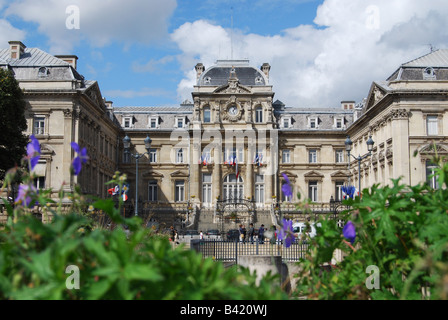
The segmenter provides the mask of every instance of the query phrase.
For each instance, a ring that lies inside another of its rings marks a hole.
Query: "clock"
[[[229,115],[230,115],[234,116],[238,114],[238,108],[234,105],[233,105],[229,107],[228,110]]]

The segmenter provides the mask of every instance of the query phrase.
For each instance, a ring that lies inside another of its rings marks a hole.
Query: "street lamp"
[[[368,153],[362,156],[360,155],[357,157],[353,156],[350,152],[351,152],[353,142],[351,141],[350,136],[347,136],[347,138],[345,142],[346,150],[348,154],[348,167],[350,171],[350,155],[356,160],[358,161],[358,175],[359,193],[361,193],[361,161],[366,158],[370,156],[371,156],[373,148],[374,142],[371,136],[369,136],[369,138],[367,142]]]
[[[124,139],[123,140],[124,149],[124,153],[129,155],[136,159],[136,186],[135,207],[135,216],[138,216],[138,167],[139,159],[143,157],[145,154],[149,154],[151,144],[152,140],[147,136],[144,141],[146,152],[141,154],[137,152],[133,155],[130,151],[130,138],[126,135]]]

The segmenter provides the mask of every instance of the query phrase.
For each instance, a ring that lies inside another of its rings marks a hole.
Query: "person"
[[[264,233],[265,229],[264,228],[264,224],[262,224],[259,229],[258,238],[260,244],[264,244]]]
[[[200,240],[203,240],[204,239],[202,229],[200,232]]]
[[[276,242],[277,236],[277,230],[275,225],[272,225],[271,229],[272,233],[272,238],[270,239],[270,243],[273,244],[277,243]]]
[[[174,242],[175,235],[175,231],[173,225],[172,227],[171,225],[170,230],[169,236],[170,236],[169,240],[173,242]]]
[[[242,238],[244,244],[246,239],[246,234],[247,232],[245,226],[245,225],[242,226],[242,231],[243,236]]]
[[[250,223],[249,234],[249,236],[251,244],[255,243],[254,242],[254,235],[255,231],[253,223]]]
[[[241,223],[239,226],[239,241],[242,242],[243,242],[243,226]]]

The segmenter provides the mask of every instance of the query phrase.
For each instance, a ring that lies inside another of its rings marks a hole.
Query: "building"
[[[53,57],[37,49],[26,49],[22,43],[11,42],[9,49],[0,50],[0,65],[12,69],[25,92],[29,109],[27,115],[29,125],[28,134],[35,133],[43,145],[44,155],[40,170],[45,186],[57,189],[65,182],[71,181],[65,188],[79,182],[84,192],[103,197],[107,196],[105,183],[117,169],[127,174],[130,185],[129,210],[135,203],[135,184],[138,179],[139,215],[153,214],[158,219],[168,218],[167,223],[183,222],[190,226],[231,228],[235,216],[243,223],[274,224],[280,213],[291,215],[298,219],[310,218],[309,214],[298,213],[292,203],[297,201],[297,193],[313,202],[311,207],[313,214],[331,213],[330,200],[341,200],[343,185],[361,183],[362,189],[377,183],[384,185],[391,183],[390,179],[402,177],[402,183],[413,184],[427,181],[434,187],[438,187],[435,179],[430,177],[434,168],[430,160],[436,150],[439,155],[448,153],[447,135],[448,119],[448,50],[438,50],[402,65],[385,81],[373,82],[366,98],[360,103],[343,100],[338,108],[321,109],[286,106],[274,96],[273,86],[269,82],[270,65],[266,63],[259,68],[252,67],[248,60],[219,60],[207,69],[201,62],[196,65],[197,83],[192,89],[192,101],[186,100],[178,107],[115,107],[103,99],[97,82],[85,80],[76,70],[76,56]],[[79,178],[72,179],[67,172],[73,153],[69,147],[72,140],[88,148],[90,159]],[[353,141],[351,156],[368,154],[366,141],[371,137],[375,143],[371,155],[359,162],[345,152],[347,135]],[[124,152],[122,142],[125,135],[131,139],[131,153],[146,154],[139,161],[139,172],[137,180],[135,158]],[[285,197],[281,190],[286,175],[294,187],[292,199]],[[149,136],[152,142],[147,154],[143,141]]]
[[[75,184],[79,184],[83,192],[98,196],[105,197],[104,183],[111,179],[114,173],[118,168],[118,162],[116,157],[121,129],[112,111],[111,104],[103,100],[98,83],[94,81],[85,80],[83,76],[76,70],[78,57],[74,56],[53,56],[37,48],[27,48],[21,41],[9,41],[9,48],[0,50],[0,67],[12,70],[23,91],[27,106],[26,115],[28,126],[27,135],[34,134],[41,144],[42,155],[34,171],[38,176],[35,182],[37,187],[52,189],[56,196],[60,189],[69,192],[73,190]],[[71,147],[72,140],[87,149],[90,159],[78,177],[70,175],[70,168],[74,153]]]

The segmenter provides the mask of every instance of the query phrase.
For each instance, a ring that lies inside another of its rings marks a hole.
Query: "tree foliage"
[[[448,174],[448,165],[439,159],[434,159],[440,165],[436,173],[441,189],[433,189],[425,183],[414,186],[408,186],[401,184],[399,179],[393,181],[392,185],[381,188],[377,185],[363,191],[361,201],[359,198],[346,200],[351,209],[342,214],[346,222],[352,221],[356,229],[356,239],[352,246],[343,236],[342,229],[337,226],[334,220],[328,219],[321,221],[321,227],[316,228],[318,235],[314,238],[306,259],[301,262],[302,271],[298,276],[297,295],[315,299],[448,299]],[[342,262],[333,265],[330,272],[322,272],[322,266],[330,262],[336,249],[342,250],[344,257]],[[378,270],[376,274],[372,268]]]
[[[20,166],[21,160],[25,153],[25,149],[27,142],[27,138],[23,132],[27,129],[27,125],[25,117],[25,109],[26,105],[23,97],[23,93],[11,71],[0,68],[0,127],[2,131],[0,135],[0,181],[2,181],[7,170],[15,166]]]

